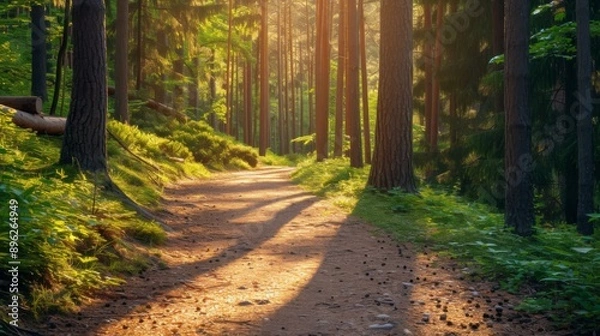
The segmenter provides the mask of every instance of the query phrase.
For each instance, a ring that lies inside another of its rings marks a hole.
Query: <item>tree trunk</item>
[[[446,7],[444,0],[439,0],[437,5],[436,32],[436,37],[434,57],[434,73],[432,91],[431,118],[431,124],[429,145],[429,150],[432,152],[438,152],[438,142],[439,122],[441,106],[440,101],[441,101],[440,90],[440,72],[442,56],[442,31],[443,19]]]
[[[260,72],[260,113],[259,136],[259,156],[265,156],[267,150],[270,131],[269,130],[269,107],[270,103],[269,86],[269,65],[268,34],[268,0],[261,0],[261,23],[260,38],[260,58],[259,62]]]
[[[32,68],[31,83],[31,95],[40,97],[45,102],[47,98],[47,87],[46,83],[47,61],[46,31],[45,16],[45,10],[43,5],[33,5],[31,8],[30,19],[31,17],[31,33],[32,53],[31,70]]]
[[[102,0],[75,0],[73,4],[73,47],[74,53],[72,98],[60,158],[60,164],[76,164],[83,170],[107,173],[106,130],[107,111],[106,46],[106,39],[104,21],[105,8]]]
[[[312,47],[315,41],[314,36],[314,24],[312,24],[310,20],[309,9],[309,0],[305,0],[305,6],[307,22],[306,23],[307,32],[306,47],[308,69],[308,81],[307,85],[308,103],[308,134],[315,134],[315,109],[316,107],[314,103],[314,91],[315,67],[316,59]]]
[[[159,81],[154,83],[154,91],[155,95],[154,98],[157,102],[165,104],[167,103],[167,94],[166,89],[164,84],[167,80],[164,69],[160,69]],[[168,48],[168,38],[166,33],[163,29],[159,29],[156,33],[157,39],[157,52],[163,62],[167,58]]]
[[[232,36],[233,4],[233,0],[228,0],[228,23],[227,46],[226,71],[224,86],[225,84],[226,103],[225,101],[226,127],[226,132],[228,135],[232,135],[231,129],[232,117],[231,118],[232,110],[232,84],[230,79],[232,71]]]
[[[347,32],[348,40],[348,69],[346,82],[347,88],[347,119],[350,141],[350,166],[356,168],[362,168],[363,164],[360,119],[359,80],[359,34],[358,19],[357,4],[356,0],[347,0],[348,4],[347,10],[348,16]]]
[[[137,20],[136,43],[137,43],[136,50],[137,67],[136,70],[136,90],[140,90],[142,86],[143,78],[144,51],[143,30],[143,0],[137,0]]]
[[[588,216],[589,214],[594,212],[594,188],[593,123],[592,119],[593,115],[593,109],[591,95],[591,80],[592,66],[590,32],[590,15],[589,0],[576,0],[577,35],[578,88],[579,98],[579,112],[576,117],[577,123],[578,161],[579,178],[578,185],[577,229],[580,234],[587,235],[592,235],[594,231],[593,224]]]
[[[283,47],[283,31],[282,8],[281,10],[282,2],[278,2],[277,9],[277,93],[278,119],[277,117],[278,124],[279,154],[282,155],[288,154],[285,151],[285,117],[284,100],[283,79],[283,60],[284,56]]]
[[[533,207],[532,163],[533,159],[531,152],[531,118],[529,106],[529,52],[528,48],[529,36],[529,20],[530,0],[506,0],[505,69],[505,106],[506,110],[505,133],[505,177],[506,181],[505,202],[505,225],[514,228],[515,232],[520,235],[527,236],[533,233],[534,216]]]
[[[344,133],[344,83],[346,66],[347,52],[348,49],[346,45],[347,30],[346,26],[347,16],[346,10],[347,4],[347,0],[339,0],[339,18],[338,43],[338,55],[337,74],[336,97],[335,131],[334,146],[334,157],[340,157],[343,155]]]
[[[246,60],[244,66],[244,80],[243,78],[244,98],[244,142],[252,147],[253,132],[252,131],[252,113],[253,109],[252,96],[252,63],[250,60]]]
[[[120,121],[127,124],[129,123],[128,96],[128,45],[129,35],[128,30],[129,5],[128,0],[117,0],[116,40],[115,59],[115,86],[116,90],[115,95],[115,118]]]
[[[329,100],[330,78],[329,79],[330,67],[330,51],[329,42],[330,38],[329,7],[330,3],[329,0],[317,0],[317,40],[315,57],[316,79],[315,87],[316,97],[316,144],[317,162],[322,161],[328,157],[328,146]]]
[[[191,110],[191,115],[193,115],[196,119],[200,119],[199,110],[199,92],[198,75],[200,67],[200,59],[198,56],[194,56],[191,61],[193,68],[191,71],[191,77],[188,83],[188,87],[187,91],[188,97],[188,105]]]
[[[67,50],[68,44],[69,32],[70,20],[71,0],[66,0],[65,4],[62,33],[61,41],[58,52],[57,57],[57,61],[54,88],[53,97],[51,107],[49,114],[51,115],[55,115],[61,90],[64,62],[65,64],[65,54]]]
[[[289,114],[289,122],[290,126],[288,134],[288,147],[291,139],[295,139],[297,135],[296,124],[297,124],[296,111],[295,77],[294,58],[294,48],[293,29],[294,25],[292,11],[292,2],[286,2],[287,8],[287,40],[289,63],[288,89],[289,99],[289,104],[288,108]],[[295,142],[290,149],[294,154],[296,151],[296,145]]]
[[[363,132],[365,152],[365,161],[367,164],[371,164],[371,144],[369,106],[367,68],[367,64],[366,57],[367,59],[366,46],[365,18],[364,11],[364,0],[359,0],[359,11],[360,45],[361,72],[362,86],[362,96],[363,118]]]
[[[425,140],[427,144],[427,151],[431,147],[430,138],[431,140],[432,118],[433,76],[433,67],[434,63],[433,50],[433,45],[434,41],[430,38],[426,38],[424,42],[423,59],[425,79],[425,109],[424,113],[425,119]],[[424,3],[424,29],[427,36],[432,36],[432,5],[429,3]]]
[[[492,26],[493,38],[492,47],[494,55],[502,55],[504,52],[504,18],[505,20],[504,11],[504,0],[492,0],[492,20],[493,18]],[[494,96],[495,109],[497,113],[502,113],[504,110],[504,102],[503,91],[499,90]],[[501,70],[501,68],[497,70]]]
[[[381,0],[381,17],[380,72],[374,154],[368,184],[376,188],[387,190],[398,187],[409,192],[416,191],[412,160],[412,130],[413,102],[412,87],[413,87],[412,64],[413,39],[412,34],[412,0]]]

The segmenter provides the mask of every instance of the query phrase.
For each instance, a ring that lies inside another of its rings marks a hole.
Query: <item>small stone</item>
[[[424,315],[423,313],[422,320],[424,323],[428,323],[430,320],[430,315],[429,313],[425,313]]]
[[[443,321],[447,320],[447,314],[441,314],[440,316],[440,320]]]
[[[413,335],[413,334],[410,330],[405,328],[403,331],[404,334],[407,335]]]
[[[376,316],[377,319],[382,320],[386,320],[390,319],[390,316],[386,314],[380,314]]]
[[[394,325],[390,323],[386,323],[384,324],[373,324],[369,326],[369,329],[374,330],[390,330],[394,328]]]
[[[242,301],[238,303],[238,306],[249,306],[253,305],[253,303],[249,301]]]

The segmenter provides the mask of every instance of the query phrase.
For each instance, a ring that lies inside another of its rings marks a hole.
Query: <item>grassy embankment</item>
[[[600,323],[600,233],[588,238],[578,235],[572,226],[544,223],[539,218],[535,235],[530,238],[517,237],[504,227],[502,214],[484,205],[469,201],[441,188],[422,186],[419,194],[407,194],[400,191],[393,191],[384,193],[365,187],[369,169],[351,169],[345,160],[336,159],[317,164],[310,162],[301,165],[294,176],[296,182],[319,195],[332,199],[337,205],[391,233],[399,240],[413,242],[419,249],[426,245],[439,251],[442,255],[455,257],[476,271],[471,274],[474,279],[484,278],[498,281],[503,288],[512,292],[519,292],[527,287],[535,293],[531,295],[517,308],[524,311],[545,312],[561,327],[574,328],[582,334],[597,329]]]
[[[36,317],[49,312],[74,310],[86,297],[98,290],[120,283],[125,275],[138,273],[154,263],[160,263],[158,246],[166,239],[165,232],[158,223],[142,219],[119,199],[101,188],[94,175],[81,173],[76,167],[57,165],[62,138],[35,134],[11,124],[12,111],[0,111],[0,233],[0,265],[6,266],[12,257],[9,253],[10,217],[18,226],[18,232],[19,288],[21,317]],[[181,178],[204,177],[209,175],[209,169],[237,168],[242,169],[257,165],[257,156],[253,149],[235,142],[230,138],[215,132],[203,122],[190,122],[184,125],[153,120],[154,125],[161,125],[160,133],[149,124],[144,127],[127,126],[111,120],[108,128],[134,155],[125,150],[110,136],[108,141],[109,173],[114,182],[137,203],[151,209],[157,207],[163,187]],[[0,282],[1,312],[5,319],[8,302],[9,285],[4,274]],[[19,203],[15,213],[9,212],[12,198]],[[141,121],[149,118],[138,116]]]

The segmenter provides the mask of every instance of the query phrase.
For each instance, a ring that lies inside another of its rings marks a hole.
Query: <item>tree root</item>
[[[137,214],[144,218],[148,220],[154,221],[160,225],[165,231],[174,231],[171,227],[167,225],[157,217],[144,207],[138,204],[123,192],[112,180],[108,175],[106,180],[103,184],[105,191],[109,192],[115,196],[123,202],[135,210]]]

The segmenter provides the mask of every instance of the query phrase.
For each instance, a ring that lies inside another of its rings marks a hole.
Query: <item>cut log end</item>
[[[20,111],[26,112],[30,114],[42,114],[43,106],[41,98],[33,96],[0,96],[0,104],[13,108]]]

